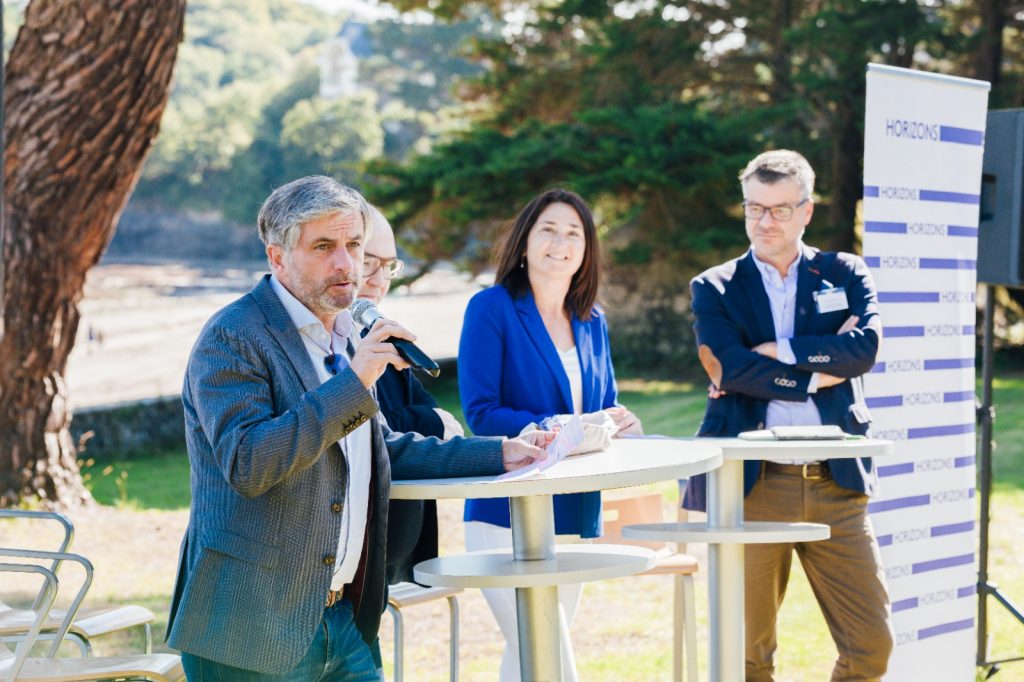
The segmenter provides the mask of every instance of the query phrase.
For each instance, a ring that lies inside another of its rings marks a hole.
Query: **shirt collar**
[[[775,266],[763,261],[757,257],[753,247],[750,247],[749,251],[757,267],[763,278],[779,277],[780,279],[789,280],[793,278],[797,275],[798,268],[797,266],[803,256],[804,246],[802,240],[798,244],[798,253],[796,257],[790,264],[788,268],[786,277],[782,278]]]
[[[278,280],[274,274],[270,276],[270,286],[281,302],[296,328],[301,332],[305,333],[315,339],[327,331],[321,321]],[[348,339],[353,330],[353,322],[350,310],[345,309],[336,316],[334,323],[333,334],[342,339]]]

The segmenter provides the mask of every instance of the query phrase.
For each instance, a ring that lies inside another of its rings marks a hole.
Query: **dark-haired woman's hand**
[[[643,435],[643,427],[638,417],[626,408],[621,406],[615,406],[604,410],[614,420],[617,430],[615,436],[628,435]]]

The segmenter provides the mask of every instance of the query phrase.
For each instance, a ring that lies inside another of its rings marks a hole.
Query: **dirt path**
[[[75,348],[70,356],[67,378],[72,404],[83,407],[116,403],[179,393],[189,352],[203,324],[215,312],[251,289],[265,271],[264,263],[255,263],[242,267],[226,269],[222,265],[144,264],[114,264],[97,266],[89,274],[81,307],[83,315]],[[436,270],[412,285],[390,294],[382,310],[417,334],[425,351],[436,358],[455,357],[465,304],[480,285],[451,270]]]

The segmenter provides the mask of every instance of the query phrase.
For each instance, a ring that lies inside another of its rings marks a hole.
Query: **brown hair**
[[[515,299],[531,290],[526,268],[522,267],[525,256],[528,238],[541,213],[551,204],[564,203],[573,208],[581,219],[585,240],[585,248],[582,263],[572,279],[565,301],[565,309],[584,322],[589,320],[597,300],[600,281],[600,250],[592,212],[584,200],[574,192],[559,188],[545,191],[531,200],[518,214],[495,251],[496,268],[496,282],[506,288]]]

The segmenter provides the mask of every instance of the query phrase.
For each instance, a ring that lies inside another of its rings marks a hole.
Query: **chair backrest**
[[[661,493],[650,493],[627,498],[603,500],[602,508],[603,524],[603,535],[593,542],[634,545],[659,551],[671,547],[666,542],[646,542],[622,538],[622,527],[630,525],[648,523],[659,523],[663,521],[663,499]]]

